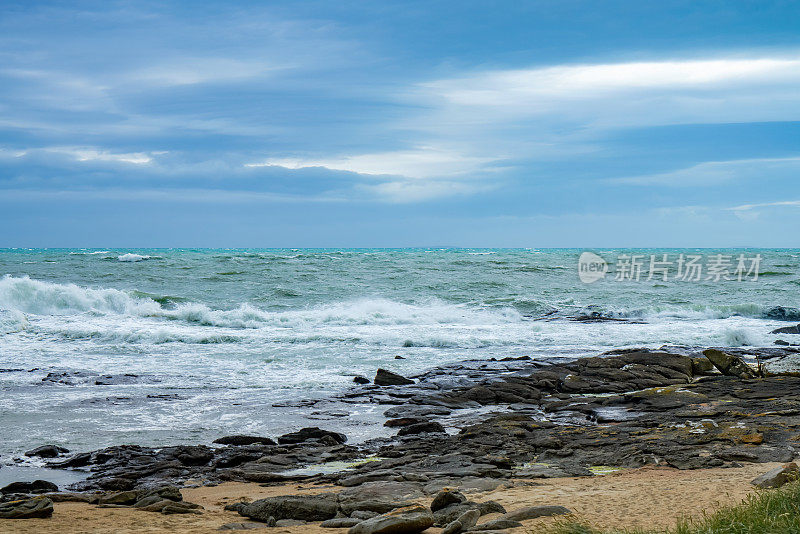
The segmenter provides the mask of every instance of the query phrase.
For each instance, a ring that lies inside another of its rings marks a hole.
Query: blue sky
[[[501,246],[800,246],[800,3],[785,1],[686,1],[372,2],[340,1],[244,2],[46,2],[5,0],[0,6],[0,226],[0,246]]]

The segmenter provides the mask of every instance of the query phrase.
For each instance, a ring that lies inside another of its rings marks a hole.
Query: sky
[[[0,229],[0,247],[395,247],[418,246],[514,247],[800,247],[800,3],[792,1],[528,1],[524,2],[426,1],[71,1],[1,0],[0,5]]]

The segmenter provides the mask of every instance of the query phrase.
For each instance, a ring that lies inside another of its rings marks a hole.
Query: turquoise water
[[[768,331],[787,324],[769,316],[775,306],[800,308],[800,250],[689,250],[595,251],[612,264],[609,276],[593,284],[583,284],[576,273],[580,250],[349,249],[301,250],[189,249],[0,249],[0,416],[7,431],[0,445],[0,458],[42,443],[59,443],[78,450],[120,443],[158,444],[208,441],[228,432],[278,434],[310,424],[342,429],[359,440],[380,431],[370,424],[385,406],[347,406],[346,416],[318,414],[283,406],[303,398],[325,396],[349,386],[355,373],[372,376],[378,366],[410,375],[438,364],[465,359],[528,355],[539,359],[583,356],[612,348],[672,344],[729,346],[770,345],[778,338]],[[619,253],[650,255],[702,254],[761,255],[760,279],[739,281],[613,280],[614,260]],[[570,319],[590,313],[636,320],[630,323],[581,323]],[[41,380],[51,373],[71,373],[62,380]]]

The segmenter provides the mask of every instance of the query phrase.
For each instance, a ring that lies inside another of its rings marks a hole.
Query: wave
[[[60,284],[21,277],[6,276],[0,280],[0,308],[36,315],[61,315],[87,313],[97,315],[113,314],[157,318],[200,325],[233,328],[258,328],[265,326],[284,328],[312,328],[317,325],[349,326],[368,325],[438,325],[455,324],[478,325],[513,323],[521,320],[521,314],[512,308],[484,309],[446,303],[433,299],[417,304],[403,303],[381,298],[345,301],[303,309],[277,312],[264,310],[246,302],[233,309],[214,309],[202,303],[187,302],[179,297],[164,297],[136,291],[127,292],[115,289],[96,289],[80,287],[74,284]]]
[[[104,251],[81,252],[71,252],[68,254],[73,255],[94,255],[107,254],[111,252],[107,250],[102,250]]]
[[[21,331],[26,329],[30,326],[28,321],[24,314],[16,310],[6,310],[0,309],[0,335]]]
[[[148,255],[141,255],[130,253],[126,253],[117,257],[118,261],[125,262],[137,262],[147,260],[152,258]]]

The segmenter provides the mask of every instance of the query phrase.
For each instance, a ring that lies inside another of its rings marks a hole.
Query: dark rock
[[[349,528],[354,526],[360,523],[363,519],[351,518],[334,518],[322,522],[319,527],[326,528]]]
[[[800,334],[800,324],[794,326],[788,327],[784,327],[776,329],[770,332],[772,334]]]
[[[272,524],[261,523],[245,522],[239,522],[237,523],[227,523],[220,526],[217,530],[223,530],[221,531],[232,530],[249,530],[266,528],[275,526]]]
[[[202,508],[198,505],[193,503],[169,501],[169,503],[161,509],[161,513],[166,515],[177,514],[187,514],[191,513],[196,514],[201,513],[199,509]]]
[[[422,423],[418,423],[407,426],[401,428],[397,434],[397,436],[405,436],[424,433],[446,433],[444,428],[439,422],[424,422]]]
[[[509,520],[499,519],[495,519],[475,526],[470,529],[470,531],[474,531],[499,530],[504,530],[523,526],[522,522]]]
[[[331,519],[336,516],[338,509],[336,498],[330,495],[300,496],[283,496],[260,499],[246,505],[239,510],[240,515],[264,522],[273,516],[276,520],[287,519],[297,519],[307,521],[320,521]]]
[[[714,349],[707,349],[702,352],[720,372],[727,376],[735,376],[744,379],[756,378],[756,373],[743,361],[739,358],[733,355]]]
[[[544,517],[551,516],[568,514],[572,513],[570,510],[562,506],[529,506],[509,512],[498,519],[513,521],[523,521],[540,517]]]
[[[414,384],[414,381],[406,378],[400,375],[384,369],[378,369],[374,380],[374,384],[380,386],[405,385]]]
[[[800,479],[800,470],[797,464],[793,462],[771,470],[757,477],[751,481],[751,484],[761,488],[777,488],[789,482]]]
[[[183,497],[180,490],[177,486],[168,485],[150,489],[142,490],[137,493],[137,496],[139,500],[154,496],[164,499],[175,501],[182,501]]]
[[[84,467],[90,464],[92,457],[91,453],[79,453],[65,460],[57,462],[48,462],[48,467],[57,468]]]
[[[357,384],[365,385],[366,384],[370,384],[370,380],[364,376],[358,375],[353,378],[353,382]]]
[[[46,497],[35,497],[37,498],[0,503],[0,518],[7,519],[49,518],[53,513],[53,501]]]
[[[128,505],[133,505],[140,499],[139,492],[132,490],[117,492],[102,496],[99,498],[98,503],[101,504]]]
[[[70,451],[68,449],[54,445],[44,445],[36,448],[25,452],[25,456],[31,457],[54,458],[62,454],[68,453]]]
[[[433,518],[430,511],[420,506],[412,506],[398,509],[382,515],[363,521],[349,529],[348,534],[416,534],[424,531],[433,525]]]
[[[459,504],[467,501],[467,498],[460,491],[447,489],[443,489],[436,494],[430,506],[431,511],[435,512],[448,506],[454,504]]]
[[[706,376],[711,375],[715,373],[715,367],[711,361],[707,358],[692,358],[692,376]]]
[[[24,493],[26,494],[33,493],[58,492],[58,486],[50,482],[42,480],[37,480],[32,482],[13,482],[0,489],[0,493],[4,494],[17,493]]]
[[[463,529],[469,529],[476,525],[479,518],[480,518],[481,514],[479,510],[468,510],[461,515],[456,521],[461,524]]]
[[[278,438],[278,443],[283,445],[286,444],[295,444],[304,442],[313,439],[317,439],[318,440],[328,436],[332,438],[338,445],[344,443],[348,440],[344,434],[328,431],[315,427],[308,427],[295,432],[283,435]]]
[[[403,427],[425,422],[423,419],[415,417],[407,417],[403,418],[399,418],[391,419],[387,420],[384,424],[385,427]]]
[[[265,445],[276,445],[275,441],[267,437],[240,435],[232,435],[230,436],[224,436],[213,441],[213,443],[217,444],[239,446],[245,446],[259,443]]]
[[[768,319],[788,321],[795,321],[800,320],[800,309],[780,306],[777,306],[770,309],[764,313],[764,317]]]

